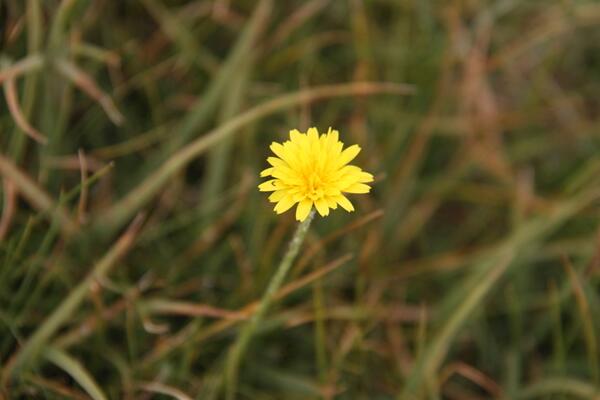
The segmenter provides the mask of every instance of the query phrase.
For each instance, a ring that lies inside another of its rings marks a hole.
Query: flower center
[[[309,178],[307,179],[306,196],[313,201],[322,198],[324,195],[324,189],[323,191],[324,184],[320,176],[316,174],[311,174]]]

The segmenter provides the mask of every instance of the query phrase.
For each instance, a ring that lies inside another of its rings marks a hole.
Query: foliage
[[[2,200],[0,228],[0,398],[138,398],[142,396],[213,399],[223,396],[224,359],[244,322],[251,316],[296,226],[293,212],[278,216],[257,188],[271,141],[284,142],[290,129],[337,127],[344,143],[357,143],[362,149],[355,163],[376,176],[370,194],[356,197],[354,214],[335,210],[326,219],[316,216],[300,255],[248,348],[239,376],[241,399],[598,398],[600,314],[600,157],[599,103],[600,83],[600,4],[591,0],[505,1],[359,0],[227,1],[0,0],[0,82],[4,91],[0,109]]]

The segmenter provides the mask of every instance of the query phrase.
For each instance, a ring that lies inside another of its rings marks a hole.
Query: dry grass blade
[[[56,69],[79,88],[86,93],[93,99],[98,102],[112,122],[116,125],[122,125],[124,118],[109,95],[103,92],[90,76],[71,62],[63,59],[56,61]]]
[[[153,393],[158,394],[166,395],[174,398],[178,400],[192,400],[192,398],[181,390],[165,384],[157,382],[143,382],[138,384],[138,388],[145,391]]]
[[[31,54],[25,58],[15,63],[4,69],[0,70],[0,83],[2,83],[8,79],[14,79],[21,75],[38,69],[42,67],[44,62],[43,57],[39,54]]]
[[[238,132],[240,128],[276,112],[301,104],[328,98],[351,96],[362,96],[387,93],[388,94],[405,95],[414,93],[414,87],[410,85],[393,83],[361,82],[333,85],[327,85],[303,90],[285,95],[261,104],[209,132],[175,153],[127,195],[104,214],[97,222],[100,228],[109,232],[117,229],[141,207],[151,200],[176,173],[197,157],[222,140]]]
[[[9,110],[15,122],[20,129],[31,138],[41,144],[46,144],[48,141],[47,137],[29,124],[21,110],[18,100],[16,85],[14,77],[10,77],[4,81],[4,91]]]
[[[346,254],[321,268],[314,271],[301,278],[298,279],[282,287],[280,291],[273,297],[276,299],[281,299],[322,277],[333,271],[352,259],[353,258],[352,254]]]
[[[51,156],[44,157],[44,161],[48,168],[51,168],[67,170],[74,170],[81,171],[82,161],[85,162],[87,170],[95,172],[104,168],[109,165],[91,155],[83,155],[84,160],[81,159],[82,155],[77,155]]]
[[[231,311],[204,304],[197,304],[179,301],[173,301],[158,299],[147,301],[145,306],[149,312],[161,314],[168,314],[181,315],[193,317],[209,317],[227,319],[245,319],[245,314],[235,311]]]
[[[502,388],[492,379],[481,371],[468,364],[462,362],[458,362],[447,366],[441,373],[440,383],[439,381],[440,388],[453,374],[457,374],[471,381],[487,391],[491,395],[495,398],[500,398],[502,395]]]
[[[8,159],[0,155],[0,173],[7,179],[11,180],[26,199],[36,208],[41,212],[45,213],[52,219],[56,220],[65,235],[71,235],[75,230],[75,225],[72,219],[64,208],[59,205],[41,188],[28,176],[20,170]]]

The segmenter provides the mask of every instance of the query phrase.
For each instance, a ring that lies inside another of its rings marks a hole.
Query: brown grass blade
[[[42,67],[44,62],[43,57],[39,54],[32,54],[28,56],[4,69],[0,70],[0,83],[2,83],[8,79],[14,79],[21,75],[38,69]]]
[[[110,96],[101,90],[100,88],[90,76],[71,62],[66,60],[58,60],[56,63],[57,70],[84,92],[98,103],[103,109],[111,121],[116,125],[121,125],[124,121],[124,117],[117,108]]]
[[[36,208],[41,212],[46,214],[52,219],[57,221],[61,229],[65,235],[69,235],[74,232],[76,226],[69,214],[63,207],[59,205],[35,182],[24,172],[19,169],[13,162],[0,154],[0,173],[7,179],[11,180],[26,199]]]
[[[48,141],[47,137],[29,124],[24,115],[19,104],[15,81],[15,80],[12,76],[5,80],[3,87],[9,111],[18,127],[27,135],[34,140],[41,144],[46,144]]]

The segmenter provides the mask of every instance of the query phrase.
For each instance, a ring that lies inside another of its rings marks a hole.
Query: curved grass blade
[[[81,363],[62,350],[52,347],[50,347],[45,350],[44,355],[46,359],[68,373],[89,395],[93,400],[108,400],[107,396],[102,391],[89,372],[85,369]]]

